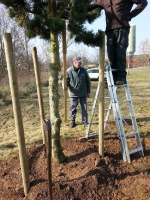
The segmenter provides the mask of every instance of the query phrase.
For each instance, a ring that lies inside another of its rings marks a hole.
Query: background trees
[[[20,28],[12,19],[10,19],[4,6],[0,5],[0,14],[1,12],[0,19],[0,77],[6,70],[6,63],[4,50],[3,39],[3,34],[6,32],[10,32],[12,36],[13,42],[14,51],[15,57],[15,62],[18,70],[28,70],[29,72],[31,65],[31,55],[29,51],[28,52],[29,46],[29,40],[25,34],[25,29]]]
[[[141,66],[145,66],[145,67],[149,66],[150,62],[150,41],[147,39],[146,38],[143,42],[142,40],[139,46],[139,51],[140,55],[139,59]]]

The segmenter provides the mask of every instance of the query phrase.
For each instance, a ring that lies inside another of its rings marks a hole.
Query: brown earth
[[[131,156],[132,163],[123,162],[120,152],[120,146],[117,138],[106,138],[104,146],[104,156],[102,159],[98,153],[98,142],[96,139],[84,141],[74,140],[62,140],[62,145],[64,153],[67,157],[66,163],[58,164],[52,163],[52,192],[53,200],[150,200],[150,138],[145,138],[144,143],[144,150],[145,156],[141,158],[138,153]],[[40,145],[27,150],[27,155],[29,168],[30,182],[30,190],[27,196],[25,198],[23,190],[20,165],[18,156],[8,160],[0,160],[0,200],[40,200],[44,199],[46,200],[50,199],[48,195],[47,160],[46,157],[47,157],[44,145]]]

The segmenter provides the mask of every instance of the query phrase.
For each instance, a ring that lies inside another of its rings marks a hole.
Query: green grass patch
[[[43,143],[42,142],[42,134],[40,117],[39,112],[39,108],[37,96],[37,91],[35,85],[35,79],[33,73],[32,78],[30,73],[30,82],[26,75],[26,80],[22,81],[23,84],[19,84],[21,106],[26,146],[29,147]],[[129,71],[128,80],[134,109],[137,121],[140,134],[146,137],[150,137],[150,111],[149,107],[150,103],[150,89],[149,85],[150,75],[150,68],[139,68],[135,69],[130,69]],[[18,151],[17,145],[17,141],[12,103],[9,86],[8,85],[0,86],[0,159],[6,157],[15,155]],[[86,133],[86,129],[81,122],[81,109],[79,103],[76,121],[78,125],[74,128],[70,128],[70,123],[71,123],[69,111],[70,107],[70,102],[68,97],[67,102],[67,122],[64,122],[64,96],[60,80],[59,89],[60,98],[59,105],[59,111],[62,122],[60,131],[61,139],[78,139],[84,137]],[[49,80],[43,76],[44,77],[42,86],[43,100],[44,105],[45,119],[49,119],[50,114],[49,103],[49,91],[47,85]],[[98,83],[97,81],[91,81],[91,96],[88,100],[88,117],[90,118],[93,103]],[[111,130],[107,127],[107,134],[112,133],[116,134],[116,127],[114,121],[113,113],[112,112],[109,118],[109,123]],[[95,122],[99,120],[98,105],[97,106],[97,112],[94,113],[93,121]],[[98,125],[92,125],[90,132],[98,132],[99,128]],[[127,111],[125,104],[121,108],[123,116]],[[124,94],[119,91],[119,98],[124,98]],[[105,95],[108,96],[108,91],[109,90],[105,89]],[[105,101],[105,107],[108,107],[109,103]],[[128,126],[126,129],[128,130]]]

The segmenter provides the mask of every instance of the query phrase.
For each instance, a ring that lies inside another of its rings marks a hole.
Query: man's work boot
[[[70,125],[71,129],[72,128],[76,126],[75,121],[76,120],[72,120],[72,121]]]
[[[121,80],[117,80],[115,84],[116,85],[120,85],[127,84],[126,80],[124,79],[119,79]]]
[[[118,71],[116,69],[112,69],[112,74],[114,82],[114,85],[116,83],[117,79]]]
[[[87,127],[88,125],[88,123],[87,122],[83,122],[84,127]]]

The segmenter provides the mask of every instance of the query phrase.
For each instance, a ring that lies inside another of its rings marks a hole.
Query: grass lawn
[[[43,143],[42,142],[41,124],[40,122],[38,101],[37,96],[34,77],[34,73],[29,78],[27,75],[25,80],[20,82],[24,78],[19,77],[19,82],[20,98],[22,113],[24,130],[26,146],[28,147]],[[128,77],[128,81],[136,117],[140,134],[149,137],[150,133],[150,111],[149,107],[150,103],[150,68],[139,68],[135,69],[130,69]],[[15,128],[13,112],[9,86],[7,81],[1,80],[0,83],[0,159],[6,158],[15,155],[18,151],[17,144],[17,140],[15,132]],[[60,100],[60,116],[62,120],[61,131],[61,139],[77,139],[85,136],[85,129],[81,123],[81,112],[80,105],[78,106],[77,121],[78,126],[72,129],[69,126],[70,122],[69,109],[69,98],[67,99],[68,121],[64,123],[64,99],[62,87],[61,86],[61,81],[59,86]],[[42,89],[44,106],[45,114],[45,119],[49,119],[49,91],[46,83],[48,82],[48,75],[42,76]],[[92,90],[91,91],[91,96],[88,100],[88,116],[90,117],[95,94],[98,82],[93,80],[91,83]],[[98,126],[96,125],[91,125],[91,131],[98,131]],[[93,121],[98,121],[98,113],[95,113]],[[114,123],[113,115],[111,115],[109,120]],[[105,89],[105,93],[107,93],[107,89]],[[126,108],[123,108],[125,113]],[[115,132],[115,127],[113,131]]]

